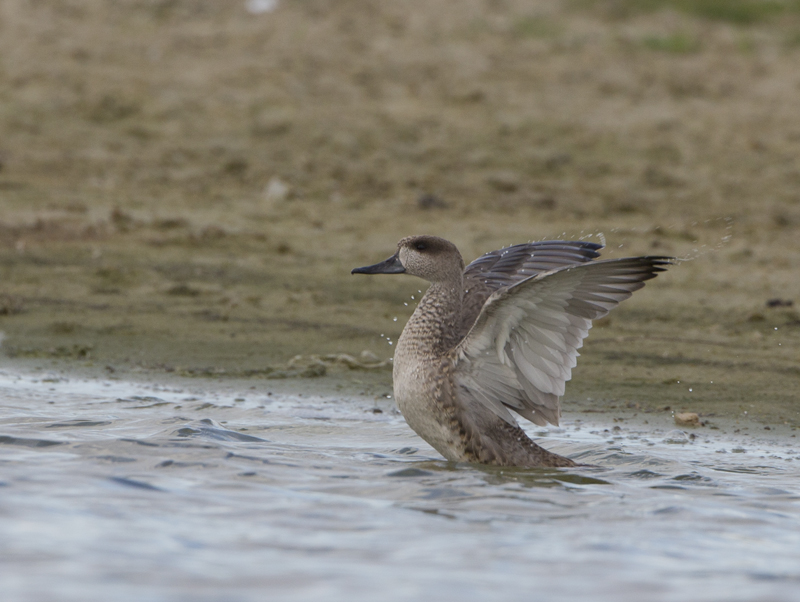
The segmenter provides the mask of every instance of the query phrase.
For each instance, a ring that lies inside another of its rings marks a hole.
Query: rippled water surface
[[[598,467],[565,470],[498,470],[446,463],[411,432],[389,402],[366,397],[271,394],[263,383],[252,389],[193,382],[184,387],[0,373],[0,574],[5,600],[423,600],[800,600],[800,446],[789,432],[767,439],[757,424],[741,430],[696,428],[693,439],[669,426],[664,416],[654,425],[593,414],[566,415],[563,428],[531,431],[546,447]]]

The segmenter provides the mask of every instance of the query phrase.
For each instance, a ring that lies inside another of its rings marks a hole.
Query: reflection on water
[[[263,387],[234,391],[193,383],[187,388],[57,378],[23,377],[0,373],[0,573],[6,600],[417,600],[421,599],[506,600],[797,600],[800,583],[800,447],[790,434],[768,440],[722,430],[696,429],[694,437],[668,427],[608,425],[606,417],[566,421],[564,428],[532,431],[547,447],[592,466],[560,471],[486,468],[445,463],[407,428],[388,402],[363,398],[268,394]]]

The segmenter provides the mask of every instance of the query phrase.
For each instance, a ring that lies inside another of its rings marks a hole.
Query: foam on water
[[[410,431],[389,400],[347,396],[326,397],[233,390],[193,382],[184,387],[0,373],[0,573],[6,600],[332,600],[503,599],[614,600],[795,600],[800,583],[800,445],[791,436],[766,438],[723,430],[696,429],[688,434],[667,424],[616,424],[598,414],[569,415],[561,428],[531,430],[548,448],[595,466],[559,471],[485,468],[447,463]]]

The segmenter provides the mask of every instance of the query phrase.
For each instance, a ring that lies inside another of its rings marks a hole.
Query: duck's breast
[[[463,444],[457,422],[454,415],[454,404],[446,398],[450,391],[449,382],[452,363],[448,358],[411,358],[403,355],[399,346],[394,361],[393,374],[395,399],[406,421],[413,430],[447,459],[455,461],[463,460]]]

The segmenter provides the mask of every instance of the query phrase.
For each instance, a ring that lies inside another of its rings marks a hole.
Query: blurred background
[[[588,397],[729,413],[749,411],[777,420],[800,423],[796,400],[800,361],[800,277],[800,67],[800,3],[796,0],[451,0],[392,2],[361,0],[4,0],[0,7],[0,318],[3,360],[123,372],[134,370],[195,375],[264,377],[320,374],[317,355],[345,353],[369,361],[386,359],[424,284],[409,277],[351,277],[351,268],[385,259],[403,235],[438,234],[456,242],[467,260],[502,246],[536,239],[589,237],[607,242],[606,257],[640,254],[676,255],[687,260],[654,281],[594,329],[567,395],[578,403]],[[328,375],[391,383],[388,369],[370,376],[328,363]]]

